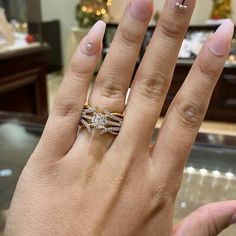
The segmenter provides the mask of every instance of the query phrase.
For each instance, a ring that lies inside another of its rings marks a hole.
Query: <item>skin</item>
[[[82,41],[72,59],[59,91],[41,139],[23,171],[17,186],[6,223],[5,236],[67,235],[100,235],[125,236],[132,235],[149,236],[182,235],[195,236],[216,235],[235,221],[236,201],[214,203],[198,209],[177,225],[173,227],[173,215],[176,196],[181,182],[184,165],[207,109],[211,95],[223,68],[227,56],[232,34],[228,23],[229,32],[211,37],[204,46],[190,73],[170,107],[155,144],[150,147],[150,140],[171,82],[178,52],[185,34],[196,2],[189,0],[187,12],[181,12],[174,7],[175,1],[167,0],[155,32],[135,77],[128,103],[125,109],[125,98],[142,41],[153,10],[152,2],[148,0],[136,0],[146,9],[147,17],[138,17],[132,13],[130,3],[126,9],[109,52],[99,72],[92,92],[89,98],[89,105],[94,106],[99,105],[99,109],[107,108],[114,112],[125,112],[124,124],[117,138],[107,134],[100,137],[95,129],[89,134],[86,129],[77,130],[84,103],[85,104],[90,81],[101,51],[101,44],[104,31],[100,22],[100,31],[89,33]],[[210,50],[217,41],[221,42],[220,53],[214,53]],[[88,51],[85,46],[93,38],[93,49]]]

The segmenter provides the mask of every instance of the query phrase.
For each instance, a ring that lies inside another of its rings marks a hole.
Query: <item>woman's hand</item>
[[[110,235],[114,236],[131,235],[182,235],[215,235],[235,221],[236,202],[220,203],[203,208],[189,216],[179,225],[172,229],[173,215],[176,197],[181,181],[184,165],[207,109],[211,95],[221,73],[228,54],[233,32],[233,23],[228,21],[206,42],[183,85],[170,107],[155,144],[150,147],[150,140],[169,88],[172,78],[180,46],[185,35],[195,4],[194,0],[185,1],[188,10],[181,10],[176,7],[177,0],[167,0],[152,39],[136,74],[127,106],[125,108],[125,99],[145,32],[153,11],[152,0],[133,0],[127,7],[107,56],[98,75],[88,103],[93,107],[98,106],[101,112],[105,107],[113,112],[124,113],[124,121],[119,135],[115,137],[109,134],[102,135],[94,128],[90,134],[85,128],[78,131],[81,113],[86,102],[87,91],[101,51],[105,26],[103,22],[98,22],[81,42],[73,57],[56,99],[40,142],[28,162],[20,178],[11,206],[5,230],[7,236],[67,235]]]

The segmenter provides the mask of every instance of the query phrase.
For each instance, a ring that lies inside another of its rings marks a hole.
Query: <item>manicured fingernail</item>
[[[234,25],[232,21],[230,20],[225,20],[225,21],[217,30],[209,40],[208,47],[211,52],[217,56],[224,56],[228,54],[229,52],[230,47],[234,31]]]
[[[152,13],[153,7],[153,1],[151,0],[132,0],[130,7],[130,15],[134,17],[134,18],[138,20],[143,21],[148,19]]]
[[[103,21],[100,21],[96,22],[85,37],[82,41],[81,44],[81,51],[85,54],[90,56],[96,54],[101,46],[101,43],[105,33],[106,25]]]

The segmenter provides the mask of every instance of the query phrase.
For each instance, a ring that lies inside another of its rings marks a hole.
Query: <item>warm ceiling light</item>
[[[108,0],[107,2],[107,6],[111,6],[112,4],[112,0]]]
[[[104,14],[102,15],[106,14],[106,10],[105,9],[101,9],[101,14]]]
[[[83,12],[86,12],[87,11],[87,7],[85,6],[83,6],[82,9]]]

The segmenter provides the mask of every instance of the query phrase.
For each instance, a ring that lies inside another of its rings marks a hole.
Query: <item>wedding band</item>
[[[102,135],[106,133],[109,133],[113,135],[118,135],[120,131],[121,127],[123,123],[123,115],[119,113],[113,113],[108,110],[109,109],[104,109],[103,112],[97,112],[98,108],[99,107],[94,108],[88,105],[85,105],[81,115],[81,117],[79,125],[80,127],[84,127],[89,131],[87,132],[91,132],[92,128],[94,128],[100,131],[99,135]]]

